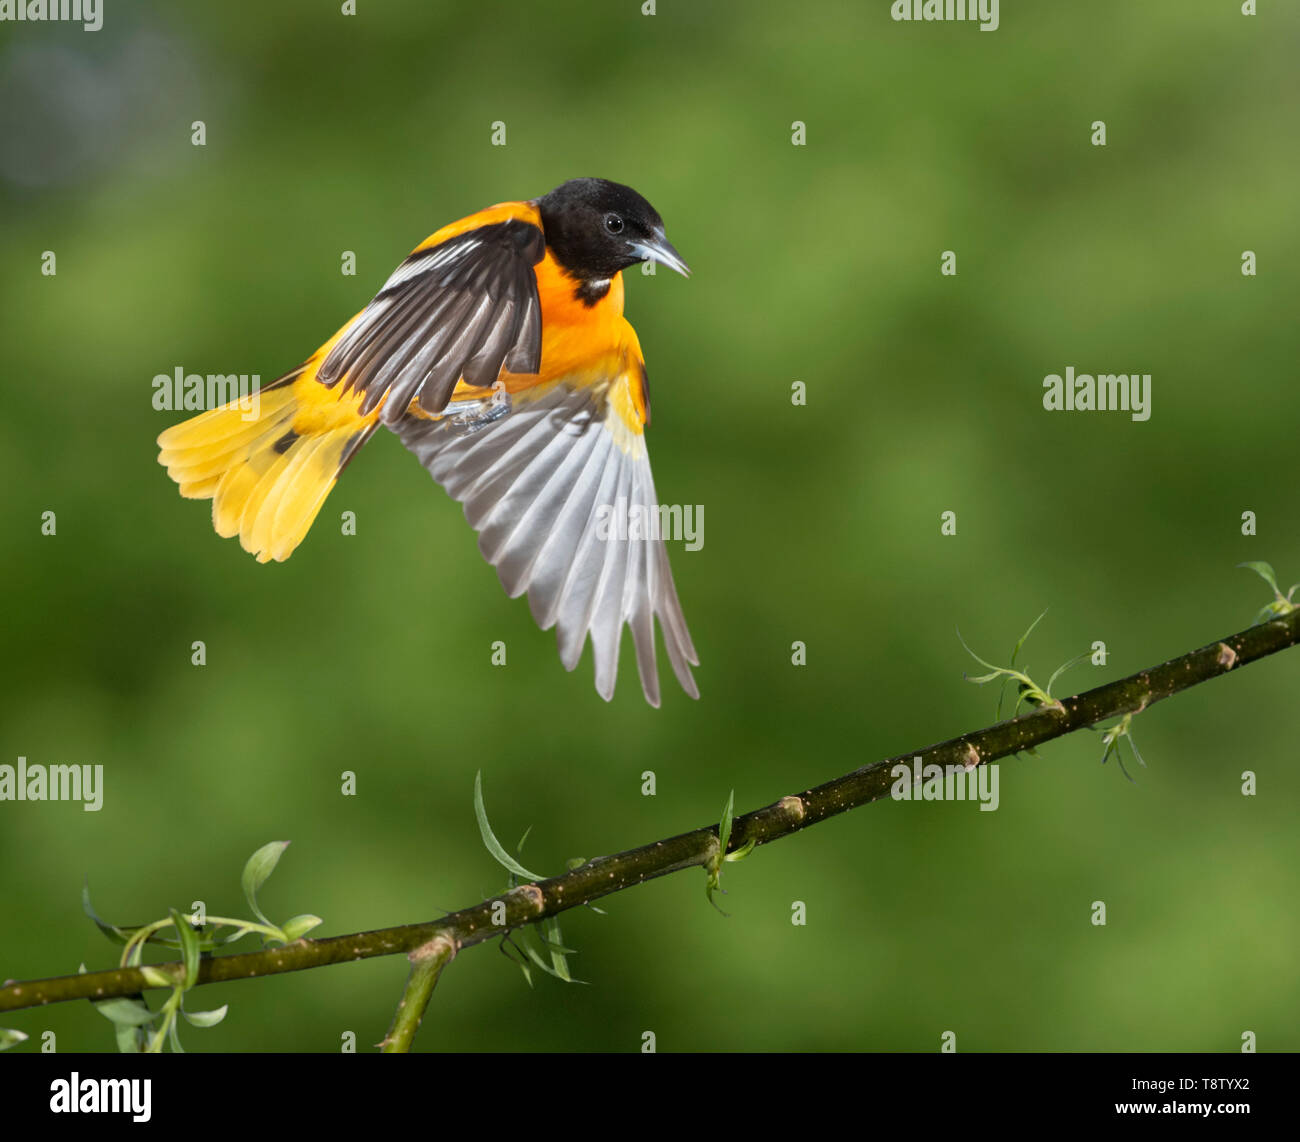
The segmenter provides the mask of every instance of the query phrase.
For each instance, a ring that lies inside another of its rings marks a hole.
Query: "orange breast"
[[[562,381],[573,387],[592,387],[593,395],[608,396],[627,427],[639,434],[647,418],[641,351],[635,332],[623,316],[624,288],[622,273],[613,276],[607,294],[593,305],[587,305],[577,296],[578,282],[564,273],[549,251],[536,268],[542,313],[542,348],[540,370],[536,375],[502,373],[502,381],[512,394]]]
[[[605,296],[593,305],[587,305],[577,297],[578,282],[563,272],[549,251],[536,268],[542,315],[542,348],[540,373],[533,383],[580,375],[592,369],[607,374],[621,356],[626,325],[623,319],[624,288],[621,274],[615,275]]]

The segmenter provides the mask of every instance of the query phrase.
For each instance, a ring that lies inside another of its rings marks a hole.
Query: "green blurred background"
[[[83,877],[106,918],[136,924],[201,898],[213,913],[243,914],[240,867],[268,839],[294,841],[262,896],[273,918],[318,912],[326,935],[427,919],[499,891],[505,876],[480,844],[470,796],[479,769],[496,830],[509,843],[531,825],[524,861],[547,871],[714,821],[731,788],[741,809],[993,721],[995,694],[968,684],[958,635],[998,662],[1045,606],[1025,659],[1037,676],[1103,639],[1111,659],[1067,674],[1065,692],[1105,682],[1247,626],[1269,592],[1237,562],[1271,559],[1286,585],[1300,577],[1294,400],[1300,243],[1295,224],[1298,11],[1265,1],[1253,19],[1233,0],[1002,4],[1001,29],[892,23],[887,2],[744,3],[614,0],[444,4],[283,0],[271,7],[178,2],[109,5],[103,29],[0,25],[0,330],[8,385],[0,438],[5,596],[0,760],[105,765],[105,807],[0,803],[0,979],[112,966],[117,953],[79,913]],[[1148,766],[1130,786],[1087,733],[1002,765],[1001,808],[878,803],[728,865],[724,918],[705,903],[703,874],[677,874],[565,918],[578,985],[526,981],[490,944],[463,955],[443,979],[417,1044],[422,1050],[637,1050],[650,1029],[662,1050],[936,1050],[945,1030],[966,1050],[1236,1050],[1249,1029],[1264,1050],[1298,1048],[1297,653],[1194,690],[1139,717],[1134,730]],[[455,506],[391,437],[378,438],[351,467],[293,560],[264,567],[211,531],[207,504],[182,501],[154,457],[156,433],[182,416],[151,408],[155,373],[281,373],[324,340],[428,231],[479,208],[591,173],[633,184],[657,206],[694,277],[629,275],[628,304],[654,383],[653,461],[662,499],[705,505],[704,549],[671,557],[701,659],[698,704],[666,680],[663,710],[644,704],[626,639],[618,694],[607,706],[592,689],[590,654],[570,676],[521,601],[508,601]],[[207,989],[190,1006],[232,1005],[223,1025],[183,1036],[189,1050],[337,1051],[345,1031],[372,1045],[387,1028],[407,966],[392,958]],[[1041,380],[1068,367],[1154,374],[1153,417],[1043,412]],[[69,1049],[112,1050],[111,1025],[80,1004],[4,1018]],[[958,276],[939,275],[941,251],[957,252]],[[1259,796],[1240,795],[1243,770],[1259,774]],[[339,535],[342,510],[357,512],[358,535]],[[957,511],[958,535],[940,536],[942,511]],[[1258,252],[1259,277],[1239,272],[1246,249]],[[357,277],[340,274],[342,250],[357,252]]]

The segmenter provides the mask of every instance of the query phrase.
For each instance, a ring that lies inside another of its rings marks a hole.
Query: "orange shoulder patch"
[[[541,227],[540,213],[533,204],[523,201],[502,203],[485,209],[443,227],[416,246],[412,253],[428,250],[451,238],[483,226],[514,220],[523,221]]]

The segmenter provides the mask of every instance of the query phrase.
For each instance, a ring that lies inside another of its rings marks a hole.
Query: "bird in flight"
[[[556,627],[561,662],[571,672],[591,636],[597,692],[608,701],[614,693],[623,626],[631,628],[642,689],[651,706],[661,704],[653,625],[657,616],[671,668],[688,696],[699,697],[690,667],[699,663],[680,605],[657,521],[659,512],[643,434],[650,417],[646,370],[636,332],[624,317],[623,269],[651,260],[687,276],[689,269],[666,238],[661,217],[637,191],[603,179],[571,179],[538,199],[497,204],[444,227],[415,247],[368,304],[301,365],[260,390],[253,420],[245,401],[204,412],[161,433],[159,459],[186,498],[212,499],[214,529],[263,561],[285,561],[303,539],[341,473],[379,426],[391,430],[463,509],[509,597],[526,594],[540,628]],[[609,528],[612,510],[626,510],[631,525]]]

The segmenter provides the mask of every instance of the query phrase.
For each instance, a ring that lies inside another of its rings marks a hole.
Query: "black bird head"
[[[649,260],[658,262],[686,276],[690,270],[666,238],[660,214],[639,194],[627,186],[601,179],[584,178],[567,181],[538,200],[545,238],[559,264],[573,276],[585,282],[604,281],[627,267]]]

